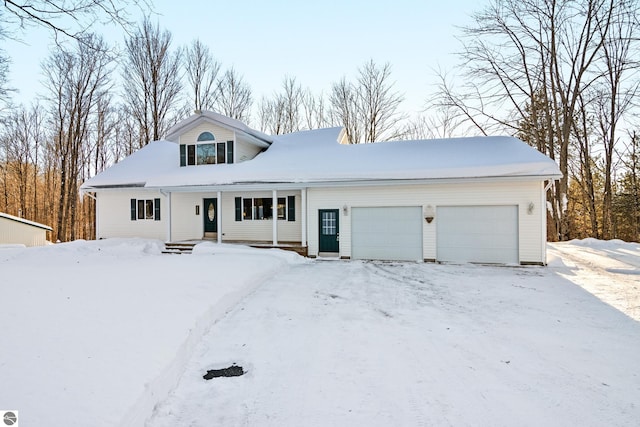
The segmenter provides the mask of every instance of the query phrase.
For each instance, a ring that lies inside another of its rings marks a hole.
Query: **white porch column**
[[[277,232],[277,228],[278,214],[277,209],[278,205],[277,200],[277,190],[272,190],[272,211],[273,233],[273,246],[278,245]]]
[[[307,217],[307,189],[302,187],[301,192],[301,229],[301,245],[306,247],[307,243],[307,229],[306,225]]]
[[[218,244],[222,243],[222,238],[221,240],[222,234],[222,223],[221,208],[222,204],[221,197],[221,191],[218,191],[216,200],[217,202],[216,211],[216,215],[217,227],[216,225],[217,233],[217,242]]]
[[[167,211],[166,215],[167,227],[167,241],[171,243],[172,237],[172,231],[171,210],[171,194],[173,193],[169,192],[165,193],[161,190],[161,194],[165,195],[167,202]]]

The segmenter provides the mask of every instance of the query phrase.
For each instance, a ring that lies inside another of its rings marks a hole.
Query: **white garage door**
[[[417,261],[423,259],[422,250],[422,207],[371,207],[367,208],[351,208],[352,259],[399,260]]]
[[[455,207],[438,207],[436,215],[437,231],[437,261],[500,263],[514,264],[519,262],[518,251],[518,206],[457,206]]]

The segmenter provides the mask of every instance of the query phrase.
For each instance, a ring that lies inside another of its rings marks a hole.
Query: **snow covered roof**
[[[4,213],[0,212],[0,218],[4,218],[10,220],[18,222],[35,227],[50,231],[52,231],[52,227],[36,222],[27,220],[23,218],[18,217]]]
[[[123,186],[132,187],[143,187],[151,177],[165,173],[179,167],[179,146],[175,143],[167,141],[154,141],[85,182],[81,187],[81,191],[90,188],[113,187]]]
[[[253,159],[243,163],[179,167],[179,145],[164,141],[154,142],[118,164],[84,183],[83,190],[105,186],[141,185],[156,188],[264,183],[318,183],[387,180],[418,180],[523,177],[554,180],[562,175],[554,161],[518,139],[511,137],[475,137],[433,140],[399,141],[370,144],[342,145],[337,142],[342,128],[328,128],[274,136],[270,148]]]

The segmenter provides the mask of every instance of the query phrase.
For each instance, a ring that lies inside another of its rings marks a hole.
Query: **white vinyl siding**
[[[255,240],[268,242],[272,241],[273,235],[273,224],[272,220],[259,220],[235,221],[235,197],[248,198],[271,198],[273,194],[269,191],[263,192],[223,193],[223,240],[231,240],[250,241]],[[301,197],[299,191],[277,191],[277,198],[286,198],[293,195],[295,196],[296,209],[295,221],[281,220],[277,220],[278,242],[300,242],[302,233],[301,226]]]
[[[164,240],[168,240],[168,198],[158,191],[132,190],[127,191],[117,190],[101,191],[97,193],[96,215],[99,219],[97,239],[117,237],[133,237],[148,238]],[[157,198],[161,200],[161,220],[131,220],[131,199],[146,200],[152,200]]]
[[[198,136],[204,132],[209,132],[213,134],[215,138],[215,142],[223,142],[234,141],[234,159],[233,163],[238,163],[252,159],[263,149],[245,140],[241,137],[237,138],[235,132],[226,128],[205,122],[179,136],[178,141],[179,144],[192,144],[196,143]],[[228,158],[225,163],[232,163]]]
[[[234,140],[234,132],[225,128],[208,123],[203,123],[179,136],[179,144],[192,144],[196,143],[198,136],[204,132],[209,132],[213,134],[215,138],[215,142],[225,142],[230,140]]]
[[[493,263],[515,264],[519,262],[518,253],[518,206],[438,206],[437,211],[437,261]]]
[[[222,204],[220,213],[222,222],[221,227],[218,231],[221,235],[222,241],[258,241],[271,242],[273,238],[273,225],[272,220],[235,221],[235,198],[272,198],[271,190],[264,192],[244,192],[222,193]],[[217,192],[201,193],[172,193],[172,240],[202,239],[204,233],[204,223],[202,203],[204,198],[217,198]],[[278,220],[277,225],[279,242],[301,242],[301,203],[300,191],[278,191],[277,198],[287,198],[287,196],[295,196],[296,206],[296,221]],[[200,206],[200,215],[196,215],[195,205]]]
[[[422,261],[422,207],[384,207],[362,208],[352,208],[351,212],[352,244],[352,259]]]
[[[263,150],[261,148],[256,146],[241,139],[237,142],[235,149],[237,150],[235,155],[237,164],[238,163],[252,159]]]
[[[434,210],[439,206],[518,205],[518,249],[520,262],[545,263],[545,240],[546,220],[543,189],[543,183],[539,181],[505,182],[477,182],[448,184],[390,185],[332,188],[309,188],[308,193],[308,238],[310,255],[318,255],[317,209],[339,209],[341,217],[340,224],[340,257],[352,257],[351,238],[351,221],[347,217],[353,207],[415,206],[421,202],[423,210],[430,205]],[[438,220],[437,215],[430,224],[423,220],[422,242],[424,260],[436,260],[436,229]],[[532,213],[527,212],[530,203],[535,204]],[[343,206],[348,206],[346,215]]]
[[[37,246],[41,246],[46,244],[47,230],[42,228],[31,225],[6,218],[0,217],[0,244],[20,244],[28,247]]]

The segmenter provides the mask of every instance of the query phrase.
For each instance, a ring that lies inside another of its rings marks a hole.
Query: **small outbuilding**
[[[35,246],[42,246],[46,244],[47,240],[47,231],[51,232],[52,228],[46,225],[31,221],[4,213],[0,213],[0,245],[9,244],[15,244],[24,245],[28,247]]]

